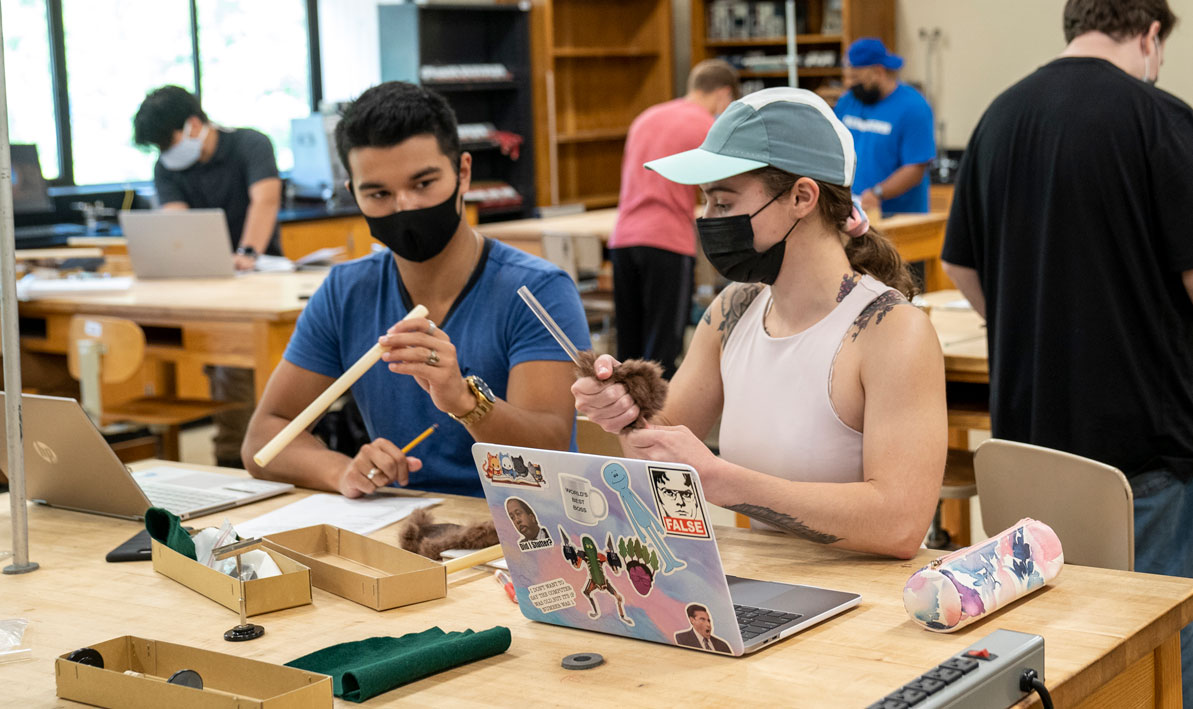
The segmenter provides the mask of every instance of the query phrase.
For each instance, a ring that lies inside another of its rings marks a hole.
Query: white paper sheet
[[[367,535],[403,519],[418,509],[429,507],[442,502],[441,498],[373,497],[352,499],[332,494],[315,494],[251,520],[235,525],[238,534],[243,538],[257,537],[284,531],[320,524],[329,524],[363,535]]]

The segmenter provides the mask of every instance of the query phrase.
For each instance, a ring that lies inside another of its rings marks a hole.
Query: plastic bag
[[[24,638],[28,621],[24,619],[9,619],[0,621],[0,663],[32,659],[32,648],[26,646]]]

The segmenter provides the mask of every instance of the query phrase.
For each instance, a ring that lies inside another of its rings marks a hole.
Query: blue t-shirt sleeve
[[[338,377],[345,369],[340,354],[340,339],[337,335],[342,306],[338,297],[338,280],[334,271],[311,297],[296,323],[295,330],[283,355],[285,360],[304,369],[329,377]]]
[[[533,282],[527,284],[532,293],[555,320],[580,351],[591,348],[587,322],[575,283],[564,272],[556,271],[544,274]],[[511,368],[523,362],[532,361],[568,361],[569,357],[551,334],[516,293],[511,306],[509,363]]]
[[[930,107],[925,100],[917,95],[911,107],[906,116],[903,135],[900,146],[900,165],[907,165],[928,163],[935,158],[936,150],[934,135],[934,118]]]

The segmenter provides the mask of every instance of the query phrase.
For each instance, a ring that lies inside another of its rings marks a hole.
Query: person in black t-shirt
[[[162,209],[223,208],[238,270],[252,270],[258,254],[280,255],[277,225],[282,189],[272,145],[266,135],[251,129],[228,129],[212,124],[194,96],[178,86],[164,86],[149,93],[134,116],[134,141],[139,145],[153,145],[161,152],[154,171],[154,183]],[[213,399],[246,403],[244,408],[215,414],[215,452],[218,465],[241,468],[240,448],[251,413],[255,393],[251,369],[206,366]]]
[[[1135,570],[1193,577],[1193,383],[1193,247],[1187,211],[1193,200],[1193,108],[1154,86],[1163,60],[1164,43],[1177,20],[1164,0],[1068,0],[1064,12],[1065,52],[997,97],[979,121],[962,160],[942,254],[948,275],[987,320],[991,384],[990,403],[994,436],[1063,450],[1116,466],[1127,475],[1135,494]],[[1186,706],[1193,706],[1193,633],[1188,627],[1181,632]]]

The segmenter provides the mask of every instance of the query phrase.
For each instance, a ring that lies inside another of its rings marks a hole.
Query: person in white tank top
[[[860,551],[910,559],[920,547],[938,497],[948,447],[943,358],[935,331],[925,315],[907,301],[914,285],[893,244],[869,227],[848,193],[856,163],[851,136],[820,97],[800,89],[778,88],[755,92],[732,104],[718,119],[700,148],[646,164],[670,180],[700,186],[707,198],[705,218],[698,221],[701,245],[714,267],[733,282],[711,304],[671,385],[662,413],[620,438],[627,456],[690,464],[699,472],[707,500],[806,539]],[[578,410],[613,433],[637,421],[640,412],[622,385],[606,382],[617,362],[606,354],[596,361],[597,378],[580,378],[572,388]],[[720,458],[701,442],[720,416]]]

